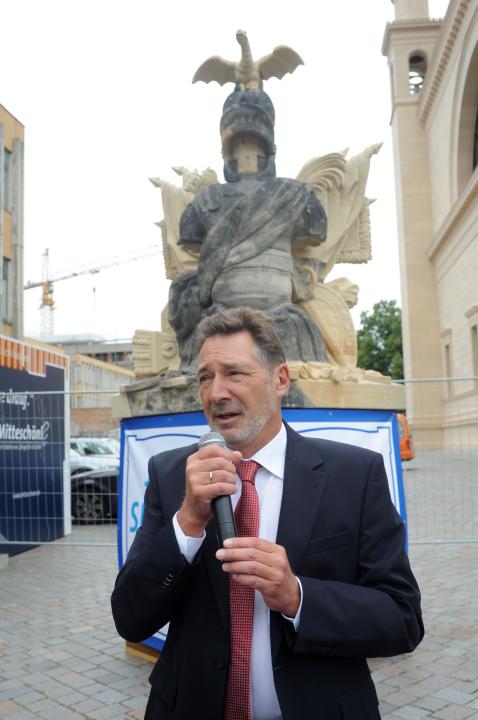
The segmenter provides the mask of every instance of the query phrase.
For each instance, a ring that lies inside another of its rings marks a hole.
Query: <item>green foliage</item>
[[[358,353],[358,366],[364,369],[374,370],[390,376],[394,379],[402,379],[404,375],[403,362],[401,324],[401,311],[394,300],[381,300],[373,306],[372,312],[362,312],[360,317],[361,321],[361,328],[357,331]]]

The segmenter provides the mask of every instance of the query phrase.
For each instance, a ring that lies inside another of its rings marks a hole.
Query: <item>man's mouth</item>
[[[240,416],[243,413],[241,408],[228,407],[220,406],[211,406],[210,410],[213,420],[220,423],[224,423],[229,422]]]
[[[214,413],[213,416],[215,420],[229,420],[233,418],[237,417],[242,413],[238,412],[226,412],[224,413]]]

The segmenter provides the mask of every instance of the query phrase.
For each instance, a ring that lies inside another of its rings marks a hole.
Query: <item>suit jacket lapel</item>
[[[328,474],[320,470],[323,461],[305,440],[288,426],[286,425],[288,435],[284,475],[284,485],[276,543],[285,547],[292,570],[296,572],[308,545],[313,525],[316,518],[328,479]],[[272,656],[274,660],[279,647],[281,633],[280,624],[271,622],[271,634]]]

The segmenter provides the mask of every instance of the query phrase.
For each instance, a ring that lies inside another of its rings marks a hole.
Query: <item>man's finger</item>
[[[216,482],[203,484],[197,488],[197,494],[210,500],[222,495],[233,495],[237,490],[237,485],[232,482],[223,482]]]
[[[224,545],[225,549],[248,548],[253,548],[271,553],[282,547],[276,544],[259,537],[237,537],[225,540]]]
[[[270,581],[280,581],[281,574],[274,567],[255,561],[239,561],[237,562],[233,562],[223,563],[222,567],[224,571],[232,575],[241,575],[259,578]]]
[[[229,549],[227,550],[221,549],[216,552],[217,559],[224,563],[237,562],[257,562],[272,567],[277,565],[279,561],[279,556],[272,553],[268,553],[252,548],[241,548],[237,549]]]

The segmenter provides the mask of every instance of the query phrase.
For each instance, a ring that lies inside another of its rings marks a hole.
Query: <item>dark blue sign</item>
[[[41,371],[34,374],[25,369],[10,367],[0,364],[0,541],[19,542],[47,542],[64,535],[63,466],[65,455],[65,368],[44,363]],[[11,552],[8,545],[0,545],[0,550]],[[43,353],[38,349],[34,349],[36,354]]]

